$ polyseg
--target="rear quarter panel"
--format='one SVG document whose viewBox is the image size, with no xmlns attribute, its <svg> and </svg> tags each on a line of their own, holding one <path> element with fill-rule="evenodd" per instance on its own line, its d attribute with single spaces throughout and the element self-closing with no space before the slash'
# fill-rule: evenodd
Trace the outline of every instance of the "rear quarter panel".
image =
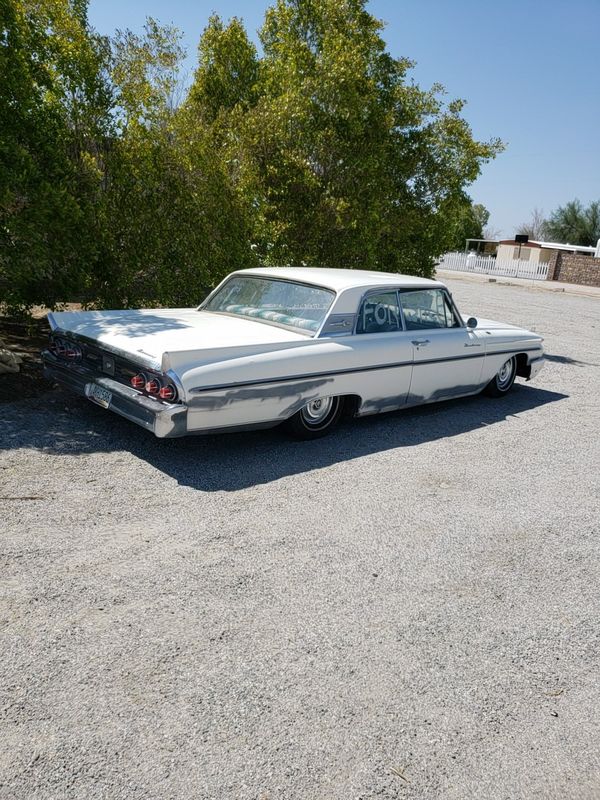
<svg viewBox="0 0 600 800">
<path fill-rule="evenodd" d="M 408 382 L 411 366 L 405 364 L 381 370 L 372 370 L 373 366 L 394 364 L 395 352 L 381 337 L 361 337 L 357 347 L 357 336 L 335 339 L 309 339 L 291 346 L 260 353 L 233 352 L 221 355 L 215 360 L 181 370 L 179 374 L 188 407 L 188 429 L 197 430 L 283 421 L 291 416 L 310 400 L 329 395 L 358 395 L 363 401 L 393 394 L 393 386 Z M 402 404 L 406 397 L 400 397 L 394 407 Z"/>
</svg>

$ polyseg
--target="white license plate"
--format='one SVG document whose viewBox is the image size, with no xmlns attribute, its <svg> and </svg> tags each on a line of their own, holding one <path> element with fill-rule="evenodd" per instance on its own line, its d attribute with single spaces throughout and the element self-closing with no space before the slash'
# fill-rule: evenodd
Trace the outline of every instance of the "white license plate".
<svg viewBox="0 0 600 800">
<path fill-rule="evenodd" d="M 105 408 L 108 408 L 112 399 L 112 393 L 104 388 L 96 384 L 90 384 L 88 391 L 88 398 Z"/>
</svg>

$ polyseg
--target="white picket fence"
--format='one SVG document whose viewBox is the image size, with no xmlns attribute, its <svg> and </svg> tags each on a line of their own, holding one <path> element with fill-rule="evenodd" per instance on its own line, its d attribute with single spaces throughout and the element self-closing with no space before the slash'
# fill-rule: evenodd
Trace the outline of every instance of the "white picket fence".
<svg viewBox="0 0 600 800">
<path fill-rule="evenodd" d="M 445 253 L 438 265 L 439 269 L 481 273 L 493 275 L 543 280 L 547 279 L 548 263 L 537 263 L 524 260 L 506 260 L 500 261 L 490 256 L 478 256 L 457 252 Z"/>
</svg>

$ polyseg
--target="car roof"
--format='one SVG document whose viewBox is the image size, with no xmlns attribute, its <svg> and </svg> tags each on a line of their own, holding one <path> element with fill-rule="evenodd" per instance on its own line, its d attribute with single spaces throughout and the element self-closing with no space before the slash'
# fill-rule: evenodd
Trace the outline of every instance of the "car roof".
<svg viewBox="0 0 600 800">
<path fill-rule="evenodd" d="M 266 267 L 238 271 L 233 274 L 252 275 L 273 278 L 279 278 L 317 285 L 339 292 L 351 288 L 360 288 L 367 289 L 394 286 L 410 288 L 423 287 L 431 288 L 445 286 L 441 282 L 420 277 L 405 275 L 401 274 L 362 270 L 308 267 Z"/>
</svg>

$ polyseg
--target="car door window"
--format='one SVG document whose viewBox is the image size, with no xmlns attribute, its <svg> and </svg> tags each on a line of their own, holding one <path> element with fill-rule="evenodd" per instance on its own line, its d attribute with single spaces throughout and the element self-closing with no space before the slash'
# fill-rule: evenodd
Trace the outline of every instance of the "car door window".
<svg viewBox="0 0 600 800">
<path fill-rule="evenodd" d="M 405 292 L 400 293 L 400 300 L 407 330 L 419 330 L 437 328 L 458 328 L 460 324 L 445 292 L 439 289 L 422 290 Z"/>
<path fill-rule="evenodd" d="M 393 291 L 368 295 L 363 301 L 360 310 L 356 330 L 357 334 L 390 332 L 402 330 L 397 292 Z"/>
</svg>

